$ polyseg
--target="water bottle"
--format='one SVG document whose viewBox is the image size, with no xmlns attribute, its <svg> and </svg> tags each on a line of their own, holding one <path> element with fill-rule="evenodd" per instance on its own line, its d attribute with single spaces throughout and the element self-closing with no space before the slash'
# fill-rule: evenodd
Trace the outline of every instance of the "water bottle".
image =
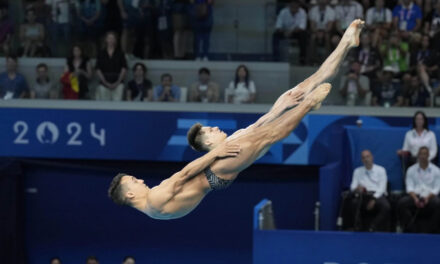
<svg viewBox="0 0 440 264">
<path fill-rule="evenodd" d="M 320 227 L 319 223 L 320 217 L 320 203 L 318 200 L 315 204 L 314 217 L 315 215 L 315 231 L 319 231 Z"/>
</svg>

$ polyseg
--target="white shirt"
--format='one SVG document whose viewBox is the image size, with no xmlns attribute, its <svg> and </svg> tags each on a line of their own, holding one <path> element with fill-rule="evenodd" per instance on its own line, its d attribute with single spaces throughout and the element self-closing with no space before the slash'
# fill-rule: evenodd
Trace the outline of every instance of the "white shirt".
<svg viewBox="0 0 440 264">
<path fill-rule="evenodd" d="M 228 95 L 232 95 L 232 102 L 235 104 L 239 104 L 245 101 L 249 100 L 251 94 L 257 93 L 256 92 L 256 90 L 255 85 L 253 81 L 249 81 L 249 87 L 246 87 L 245 82 L 239 82 L 235 88 L 235 83 L 236 82 L 232 81 L 227 89 L 227 91 Z"/>
<path fill-rule="evenodd" d="M 57 23 L 63 24 L 65 23 L 69 23 L 69 5 L 71 1 L 72 0 L 45 0 L 46 5 L 52 6 L 51 7 L 52 11 L 52 20 Z"/>
<path fill-rule="evenodd" d="M 318 30 L 324 30 L 327 28 L 327 24 L 330 22 L 334 22 L 335 20 L 336 15 L 334 10 L 330 6 L 326 6 L 325 10 L 323 11 L 318 7 L 320 6 L 314 6 L 309 12 L 308 17 L 309 15 L 309 20 L 315 22 Z"/>
<path fill-rule="evenodd" d="M 352 21 L 358 18 L 363 18 L 363 6 L 358 3 L 354 1 L 350 1 L 349 5 L 339 5 L 335 7 L 336 16 L 336 20 L 339 20 L 341 25 L 342 29 L 346 29 L 350 25 Z"/>
<path fill-rule="evenodd" d="M 425 146 L 429 148 L 429 160 L 432 160 L 437 154 L 437 142 L 435 134 L 431 131 L 424 130 L 421 135 L 418 135 L 418 134 L 415 129 L 411 129 L 413 130 L 408 131 L 405 136 L 403 147 L 402 149 L 406 151 L 409 151 L 413 157 L 417 157 L 418 156 L 418 152 L 420 147 Z"/>
<path fill-rule="evenodd" d="M 353 191 L 360 185 L 370 192 L 374 192 L 374 197 L 377 198 L 381 197 L 382 195 L 386 193 L 387 180 L 387 176 L 386 171 L 384 167 L 374 164 L 371 169 L 372 170 L 367 170 L 365 166 L 358 167 L 354 171 L 351 185 L 350 189 Z"/>
<path fill-rule="evenodd" d="M 366 16 L 366 24 L 368 25 L 372 25 L 378 23 L 391 23 L 392 21 L 392 13 L 390 9 L 386 8 L 381 8 L 383 9 L 379 10 L 378 11 L 376 7 L 372 7 L 368 9 Z"/>
<path fill-rule="evenodd" d="M 297 13 L 293 15 L 292 14 L 289 7 L 286 7 L 280 11 L 279 15 L 278 15 L 275 28 L 278 29 L 287 30 L 291 30 L 297 28 L 297 27 L 303 30 L 305 30 L 307 26 L 307 13 L 303 10 L 305 9 L 299 8 L 299 9 Z"/>
<path fill-rule="evenodd" d="M 430 163 L 426 169 L 424 170 L 420 167 L 418 163 L 410 167 L 407 172 L 406 177 L 406 189 L 407 193 L 412 192 L 420 196 L 425 198 L 431 194 L 438 195 L 440 191 L 440 169 L 436 166 L 434 164 Z"/>
</svg>

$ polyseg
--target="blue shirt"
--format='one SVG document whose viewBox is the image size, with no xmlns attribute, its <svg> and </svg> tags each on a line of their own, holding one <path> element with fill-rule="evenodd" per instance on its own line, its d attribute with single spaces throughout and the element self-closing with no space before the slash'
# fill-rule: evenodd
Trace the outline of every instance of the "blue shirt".
<svg viewBox="0 0 440 264">
<path fill-rule="evenodd" d="M 171 88 L 171 93 L 172 97 L 178 101 L 180 101 L 180 89 L 178 86 L 172 85 Z M 158 101 L 160 97 L 163 92 L 163 86 L 161 85 L 154 87 L 154 100 L 157 101 Z M 169 101 L 171 100 L 167 97 L 164 97 L 166 98 L 162 101 Z"/>
<path fill-rule="evenodd" d="M 15 98 L 20 98 L 20 95 L 24 92 L 28 91 L 28 86 L 25 77 L 19 73 L 16 73 L 16 74 L 15 78 L 11 80 L 9 77 L 7 72 L 2 72 L 4 73 L 0 73 L 0 99 L 4 98 L 4 97 L 8 92 L 13 93 L 13 94 L 12 98 L 17 99 Z"/>
<path fill-rule="evenodd" d="M 409 8 L 408 9 L 401 5 L 396 6 L 393 10 L 393 17 L 397 17 L 398 19 L 398 25 L 399 29 L 404 30 L 410 31 L 414 29 L 415 28 L 417 19 L 422 19 L 422 12 L 419 6 L 413 3 L 409 6 Z"/>
</svg>

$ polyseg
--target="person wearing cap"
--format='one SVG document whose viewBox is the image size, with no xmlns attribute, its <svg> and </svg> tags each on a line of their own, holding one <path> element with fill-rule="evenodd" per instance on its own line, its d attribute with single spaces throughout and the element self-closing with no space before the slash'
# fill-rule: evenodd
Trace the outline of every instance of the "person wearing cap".
<svg viewBox="0 0 440 264">
<path fill-rule="evenodd" d="M 394 68 L 391 66 L 385 66 L 382 72 L 376 82 L 372 84 L 372 106 L 382 106 L 389 107 L 391 106 L 396 107 L 403 106 L 404 100 L 401 86 L 400 82 L 393 80 L 395 72 Z"/>
</svg>

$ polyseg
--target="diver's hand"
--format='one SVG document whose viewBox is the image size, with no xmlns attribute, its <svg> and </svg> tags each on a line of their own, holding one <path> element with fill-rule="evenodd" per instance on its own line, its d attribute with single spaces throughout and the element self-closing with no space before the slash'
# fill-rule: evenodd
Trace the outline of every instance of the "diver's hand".
<svg viewBox="0 0 440 264">
<path fill-rule="evenodd" d="M 240 145 L 236 144 L 222 143 L 222 144 L 218 146 L 213 150 L 216 151 L 216 157 L 219 158 L 230 157 L 234 157 L 238 156 L 241 150 L 241 149 Z"/>
</svg>

